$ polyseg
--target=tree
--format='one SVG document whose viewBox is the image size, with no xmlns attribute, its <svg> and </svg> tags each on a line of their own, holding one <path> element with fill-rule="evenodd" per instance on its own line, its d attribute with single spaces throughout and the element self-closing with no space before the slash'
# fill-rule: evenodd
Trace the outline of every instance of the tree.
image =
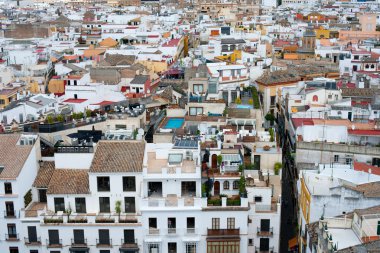
<svg viewBox="0 0 380 253">
<path fill-rule="evenodd" d="M 279 175 L 279 172 L 282 167 L 282 163 L 280 162 L 276 162 L 274 166 L 274 169 L 275 175 Z"/>
<path fill-rule="evenodd" d="M 120 222 L 121 207 L 121 202 L 122 201 L 118 200 L 115 202 L 115 211 L 118 215 L 118 218 Z"/>
<path fill-rule="evenodd" d="M 269 113 L 267 114 L 266 114 L 265 118 L 266 120 L 271 122 L 271 124 L 272 126 L 275 119 L 274 115 L 270 113 Z"/>
<path fill-rule="evenodd" d="M 217 157 L 217 161 L 219 168 L 221 165 L 223 160 L 223 156 L 222 155 L 218 155 Z"/>
<path fill-rule="evenodd" d="M 57 121 L 59 122 L 63 122 L 64 120 L 64 116 L 62 114 L 58 114 L 56 118 Z"/>
<path fill-rule="evenodd" d="M 87 118 L 91 117 L 91 110 L 86 110 L 86 116 Z"/>
<path fill-rule="evenodd" d="M 68 207 L 65 211 L 65 212 L 67 216 L 67 220 L 69 221 L 70 216 L 72 212 L 72 210 L 70 205 L 70 203 Z"/>
<path fill-rule="evenodd" d="M 246 193 L 246 187 L 245 189 L 246 183 L 245 176 L 243 175 L 241 175 L 239 181 L 239 194 L 244 196 Z"/>
<path fill-rule="evenodd" d="M 46 119 L 48 124 L 53 124 L 54 120 L 52 116 L 50 115 L 48 115 Z"/>
<path fill-rule="evenodd" d="M 241 104 L 242 102 L 240 98 L 238 96 L 235 100 L 235 104 Z"/>
</svg>

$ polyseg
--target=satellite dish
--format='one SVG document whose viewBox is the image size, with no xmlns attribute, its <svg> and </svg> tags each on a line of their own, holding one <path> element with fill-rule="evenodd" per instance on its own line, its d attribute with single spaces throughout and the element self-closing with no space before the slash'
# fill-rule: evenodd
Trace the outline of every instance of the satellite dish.
<svg viewBox="0 0 380 253">
<path fill-rule="evenodd" d="M 138 134 L 141 135 L 145 134 L 144 133 L 144 130 L 141 128 L 138 129 Z"/>
</svg>

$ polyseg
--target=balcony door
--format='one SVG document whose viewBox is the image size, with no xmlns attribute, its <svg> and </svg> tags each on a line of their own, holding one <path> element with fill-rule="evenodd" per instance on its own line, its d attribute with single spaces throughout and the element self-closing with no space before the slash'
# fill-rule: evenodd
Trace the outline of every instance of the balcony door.
<svg viewBox="0 0 380 253">
<path fill-rule="evenodd" d="M 215 181 L 214 184 L 214 195 L 216 196 L 220 194 L 220 182 L 219 181 Z"/>
<path fill-rule="evenodd" d="M 131 244 L 135 243 L 135 239 L 134 230 L 132 229 L 127 229 L 129 230 L 124 230 L 124 243 L 127 244 Z"/>
<path fill-rule="evenodd" d="M 269 232 L 270 228 L 270 220 L 268 219 L 261 219 L 261 231 L 265 232 Z"/>
<path fill-rule="evenodd" d="M 57 230 L 48 230 L 49 240 L 49 244 L 52 245 L 56 245 L 60 244 L 59 241 L 60 241 L 59 238 L 59 231 Z"/>
<path fill-rule="evenodd" d="M 81 245 L 85 244 L 84 231 L 85 230 L 75 230 L 73 231 L 74 237 L 74 243 L 77 244 L 83 244 Z"/>
<path fill-rule="evenodd" d="M 109 230 L 107 229 L 100 229 L 99 232 L 99 244 L 107 245 L 110 244 Z"/>
<path fill-rule="evenodd" d="M 5 202 L 6 208 L 6 216 L 9 217 L 15 216 L 14 207 L 14 206 L 13 202 Z"/>
<path fill-rule="evenodd" d="M 260 251 L 269 251 L 269 238 L 260 238 Z"/>
<path fill-rule="evenodd" d="M 35 226 L 28 226 L 28 238 L 30 243 L 35 242 L 37 242 L 37 231 Z"/>
</svg>

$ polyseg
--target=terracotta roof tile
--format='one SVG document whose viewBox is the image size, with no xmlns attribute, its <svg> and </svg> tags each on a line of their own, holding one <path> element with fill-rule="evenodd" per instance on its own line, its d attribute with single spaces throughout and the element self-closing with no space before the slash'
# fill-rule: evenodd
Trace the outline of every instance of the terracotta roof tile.
<svg viewBox="0 0 380 253">
<path fill-rule="evenodd" d="M 55 167 L 55 163 L 53 162 L 43 162 L 40 167 L 36 178 L 33 184 L 34 187 L 39 188 L 47 188 L 54 172 Z"/>
<path fill-rule="evenodd" d="M 54 171 L 48 187 L 47 194 L 89 194 L 89 183 L 88 170 L 82 169 L 56 169 Z"/>
<path fill-rule="evenodd" d="M 18 141 L 21 136 L 20 134 L 11 134 L 9 135 L 0 135 L 0 166 L 4 166 L 3 170 L 0 174 L 0 179 L 14 179 L 18 176 L 26 161 L 34 145 L 17 145 Z"/>
<path fill-rule="evenodd" d="M 90 172 L 100 173 L 103 172 L 142 172 L 142 166 L 144 155 L 145 143 L 138 141 L 100 141 L 97 146 L 92 164 L 90 168 Z"/>
<path fill-rule="evenodd" d="M 358 185 L 355 187 L 349 186 L 345 186 L 355 191 L 361 192 L 364 196 L 364 197 L 371 198 L 379 198 L 380 196 L 380 182 L 373 182 L 369 183 Z"/>
</svg>

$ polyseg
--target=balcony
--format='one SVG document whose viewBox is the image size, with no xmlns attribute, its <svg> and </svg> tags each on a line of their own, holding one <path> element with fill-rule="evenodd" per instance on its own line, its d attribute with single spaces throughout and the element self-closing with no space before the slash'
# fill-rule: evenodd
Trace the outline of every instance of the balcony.
<svg viewBox="0 0 380 253">
<path fill-rule="evenodd" d="M 19 241 L 19 234 L 5 234 L 5 240 L 8 241 Z"/>
<path fill-rule="evenodd" d="M 176 235 L 177 233 L 177 229 L 175 228 L 168 228 L 167 230 L 167 234 L 170 235 Z"/>
<path fill-rule="evenodd" d="M 238 228 L 236 229 L 208 229 L 207 232 L 207 236 L 212 237 L 232 237 L 239 236 L 240 234 L 240 229 Z"/>
<path fill-rule="evenodd" d="M 62 248 L 62 239 L 54 240 L 52 240 L 46 239 L 46 244 L 48 248 Z"/>
<path fill-rule="evenodd" d="M 150 228 L 147 230 L 147 234 L 150 235 L 159 235 L 160 234 L 160 230 L 156 228 Z"/>
<path fill-rule="evenodd" d="M 87 238 L 81 239 L 83 238 L 79 239 L 74 239 L 76 238 L 72 239 L 71 240 L 71 246 L 74 247 L 78 247 L 82 248 L 83 247 L 87 247 Z"/>
<path fill-rule="evenodd" d="M 11 211 L 4 211 L 4 218 L 10 219 L 19 218 L 19 215 L 17 215 L 17 212 L 13 210 Z"/>
<path fill-rule="evenodd" d="M 112 247 L 112 239 L 96 239 L 96 247 L 101 248 L 108 248 Z"/>
<path fill-rule="evenodd" d="M 268 229 L 262 229 L 259 227 L 257 227 L 257 236 L 265 236 L 263 237 L 273 236 L 273 227 L 272 227 Z"/>
<path fill-rule="evenodd" d="M 121 252 L 125 251 L 126 252 L 130 252 L 134 251 L 138 252 L 139 248 L 137 239 L 131 240 L 129 240 L 121 239 L 120 250 Z"/>
<path fill-rule="evenodd" d="M 201 206 L 201 198 L 188 197 L 184 197 L 180 198 L 176 197 L 158 198 L 155 198 L 149 197 L 151 198 L 145 198 L 142 200 L 142 204 L 141 208 L 143 209 L 160 208 L 171 208 L 175 207 L 182 208 L 188 208 Z"/>
<path fill-rule="evenodd" d="M 41 243 L 41 237 L 31 238 L 24 237 L 25 245 L 33 246 L 34 245 L 40 245 Z"/>
<path fill-rule="evenodd" d="M 197 233 L 197 232 L 196 228 L 186 228 L 185 230 L 185 234 L 188 235 L 193 235 Z"/>
<path fill-rule="evenodd" d="M 260 247 L 255 247 L 255 253 L 274 253 L 274 247 L 264 248 L 261 249 Z"/>
</svg>

